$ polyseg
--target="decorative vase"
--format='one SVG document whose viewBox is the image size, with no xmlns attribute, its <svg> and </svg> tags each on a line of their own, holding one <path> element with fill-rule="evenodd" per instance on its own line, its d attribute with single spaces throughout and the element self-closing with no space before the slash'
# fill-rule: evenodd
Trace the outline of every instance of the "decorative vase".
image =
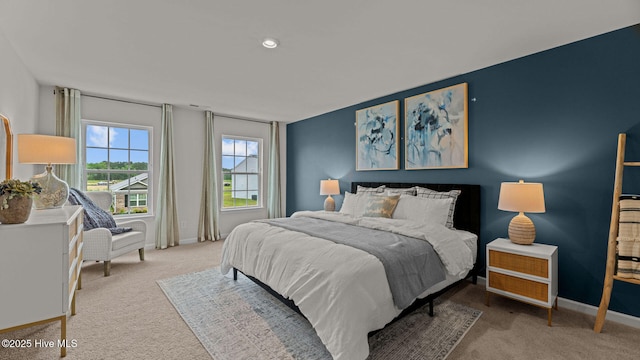
<svg viewBox="0 0 640 360">
<path fill-rule="evenodd" d="M 67 201 L 69 194 L 69 188 L 68 184 L 56 176 L 53 170 L 52 166 L 48 165 L 44 173 L 36 175 L 31 178 L 31 181 L 40 184 L 42 190 L 40 194 L 35 194 L 33 200 L 36 209 L 50 209 L 63 207 Z"/>
<path fill-rule="evenodd" d="M 1 205 L 6 197 L 7 199 L 8 208 L 4 209 L 0 209 L 0 223 L 5 224 L 18 224 L 23 223 L 27 221 L 30 215 L 31 210 L 33 201 L 31 197 L 27 196 L 16 196 L 11 199 L 8 199 L 8 195 L 0 195 L 0 203 Z"/>
</svg>

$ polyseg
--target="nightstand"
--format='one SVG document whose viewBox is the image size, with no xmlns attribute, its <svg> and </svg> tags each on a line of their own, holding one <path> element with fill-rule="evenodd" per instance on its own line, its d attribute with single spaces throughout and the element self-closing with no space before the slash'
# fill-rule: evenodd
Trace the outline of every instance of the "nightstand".
<svg viewBox="0 0 640 360">
<path fill-rule="evenodd" d="M 558 309 L 557 304 L 558 285 L 557 246 L 534 243 L 530 245 L 521 245 L 513 243 L 508 239 L 498 238 L 488 244 L 486 248 L 486 305 L 489 306 L 490 294 L 494 293 L 548 309 L 548 327 L 552 322 L 552 308 Z"/>
</svg>

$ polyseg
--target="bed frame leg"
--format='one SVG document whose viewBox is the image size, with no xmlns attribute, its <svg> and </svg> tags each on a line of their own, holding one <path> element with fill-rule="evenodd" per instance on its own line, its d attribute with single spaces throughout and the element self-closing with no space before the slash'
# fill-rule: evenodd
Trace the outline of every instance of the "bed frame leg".
<svg viewBox="0 0 640 360">
<path fill-rule="evenodd" d="M 477 285 L 477 281 L 478 275 L 474 273 L 472 276 L 472 283 L 473 285 Z"/>
<path fill-rule="evenodd" d="M 429 301 L 429 316 L 432 317 L 434 316 L 433 305 L 433 299 Z"/>
<path fill-rule="evenodd" d="M 238 271 L 236 268 L 233 268 L 233 277 L 234 281 L 237 281 L 237 277 Z"/>
</svg>

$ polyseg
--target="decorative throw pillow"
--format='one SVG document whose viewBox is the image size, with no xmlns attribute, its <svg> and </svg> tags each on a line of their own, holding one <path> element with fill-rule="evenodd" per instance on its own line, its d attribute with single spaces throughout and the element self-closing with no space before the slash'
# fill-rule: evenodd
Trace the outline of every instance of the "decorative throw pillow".
<svg viewBox="0 0 640 360">
<path fill-rule="evenodd" d="M 461 194 L 461 190 L 453 190 L 445 192 L 440 192 L 426 188 L 420 187 L 416 187 L 417 196 L 420 197 L 435 199 L 452 198 L 453 200 L 450 206 L 447 220 L 446 225 L 449 228 L 453 229 L 453 223 L 455 207 L 456 202 L 459 195 Z"/>
<path fill-rule="evenodd" d="M 395 219 L 402 219 L 409 220 L 420 223 L 434 223 L 446 226 L 450 207 L 453 199 L 449 197 L 441 199 L 437 199 L 406 195 L 401 195 L 398 203 L 392 217 Z"/>
<path fill-rule="evenodd" d="M 397 195 L 395 196 L 371 196 L 367 197 L 367 204 L 363 216 L 368 217 L 380 217 L 391 218 L 401 196 Z"/>
<path fill-rule="evenodd" d="M 365 187 L 358 185 L 357 188 L 357 194 L 362 194 L 366 193 L 375 194 L 384 193 L 386 186 L 384 185 L 374 188 L 369 187 Z"/>
</svg>

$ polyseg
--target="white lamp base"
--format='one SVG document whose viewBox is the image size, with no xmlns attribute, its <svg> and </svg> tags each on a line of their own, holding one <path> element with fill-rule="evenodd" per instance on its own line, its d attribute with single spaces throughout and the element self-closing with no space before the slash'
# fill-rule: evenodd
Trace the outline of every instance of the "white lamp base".
<svg viewBox="0 0 640 360">
<path fill-rule="evenodd" d="M 36 194 L 33 198 L 33 204 L 36 209 L 46 209 L 61 208 L 67 201 L 69 193 L 69 187 L 67 183 L 60 179 L 53 173 L 51 165 L 48 165 L 45 172 L 41 174 L 33 176 L 31 179 L 32 182 L 37 182 L 42 187 L 42 191 L 40 194 Z"/>
<path fill-rule="evenodd" d="M 324 210 L 327 211 L 335 211 L 335 202 L 333 198 L 329 195 L 328 196 L 324 203 Z"/>
<path fill-rule="evenodd" d="M 511 221 L 508 229 L 509 239 L 514 243 L 524 245 L 531 245 L 534 241 L 536 233 L 534 224 L 524 213 L 520 212 L 518 216 L 517 214 Z"/>
</svg>

